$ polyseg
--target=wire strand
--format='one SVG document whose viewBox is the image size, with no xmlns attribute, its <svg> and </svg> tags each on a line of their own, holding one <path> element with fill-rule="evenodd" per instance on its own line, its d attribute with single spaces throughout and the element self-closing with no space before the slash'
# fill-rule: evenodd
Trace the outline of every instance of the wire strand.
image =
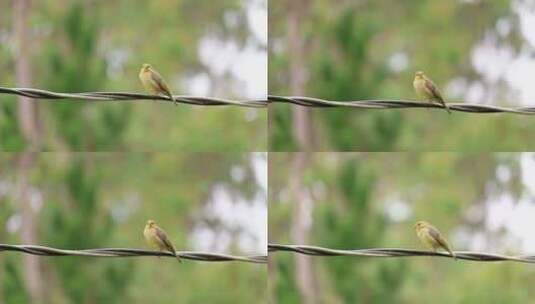
<svg viewBox="0 0 535 304">
<path fill-rule="evenodd" d="M 333 249 L 315 246 L 299 245 L 268 244 L 268 252 L 291 252 L 313 256 L 351 256 L 374 257 L 394 258 L 397 257 L 415 257 L 420 256 L 443 257 L 452 258 L 449 253 L 435 252 L 408 249 L 392 248 L 377 248 L 367 249 L 345 250 Z M 513 256 L 508 256 L 496 254 L 462 251 L 455 251 L 454 253 L 457 259 L 482 262 L 488 262 L 509 261 L 525 263 L 535 263 L 535 255 Z"/>
<path fill-rule="evenodd" d="M 341 256 L 380 257 L 386 258 L 427 256 L 451 258 L 450 254 L 442 252 L 435 252 L 397 248 L 379 248 L 348 250 L 332 249 L 318 246 L 273 244 L 269 243 L 268 248 L 269 253 L 282 252 L 290 252 L 313 256 L 322 256 L 326 257 Z M 127 248 L 104 248 L 75 250 L 59 249 L 50 247 L 34 245 L 18 245 L 0 244 L 0 252 L 17 252 L 35 255 L 56 257 L 65 256 L 106 257 L 137 257 L 150 256 L 176 258 L 171 252 L 165 252 Z M 263 255 L 251 256 L 237 256 L 202 252 L 180 251 L 176 253 L 180 258 L 199 261 L 212 262 L 221 262 L 234 261 L 254 263 L 267 263 L 267 256 Z M 457 259 L 482 262 L 491 262 L 508 261 L 524 263 L 535 263 L 535 255 L 508 256 L 497 254 L 463 251 L 455 251 L 454 253 Z"/>
<path fill-rule="evenodd" d="M 0 244 L 0 253 L 9 251 L 35 255 L 56 257 L 61 256 L 74 256 L 97 257 L 136 257 L 151 256 L 177 258 L 170 252 L 164 252 L 148 250 L 125 248 L 107 248 L 89 249 L 75 250 L 59 249 L 50 247 L 34 245 L 18 245 Z M 231 255 L 202 252 L 184 251 L 177 251 L 177 255 L 183 259 L 210 262 L 221 262 L 234 261 L 254 263 L 267 263 L 267 256 L 263 255 L 251 256 L 235 256 Z"/>
<path fill-rule="evenodd" d="M 23 96 L 30 98 L 56 101 L 66 99 L 73 99 L 96 102 L 109 101 L 124 101 L 147 100 L 158 100 L 162 101 L 173 102 L 169 97 L 164 96 L 125 92 L 96 92 L 74 93 L 61 93 L 38 89 L 28 88 L 14 88 L 0 87 L 0 94 L 7 94 Z M 267 106 L 268 102 L 267 100 L 258 99 L 239 101 L 218 98 L 175 95 L 175 100 L 179 102 L 192 105 L 211 106 L 221 106 L 230 105 L 244 107 L 262 108 Z"/>
<path fill-rule="evenodd" d="M 268 95 L 268 101 L 271 103 L 284 103 L 293 104 L 306 107 L 323 108 L 332 108 L 345 107 L 363 109 L 399 109 L 422 108 L 431 108 L 444 110 L 443 106 L 435 103 L 407 100 L 368 100 L 346 101 L 335 101 L 309 97 Z M 465 103 L 447 103 L 448 108 L 454 111 L 474 113 L 484 114 L 497 113 L 506 113 L 528 115 L 535 115 L 535 107 L 508 108 L 489 105 Z"/>
</svg>

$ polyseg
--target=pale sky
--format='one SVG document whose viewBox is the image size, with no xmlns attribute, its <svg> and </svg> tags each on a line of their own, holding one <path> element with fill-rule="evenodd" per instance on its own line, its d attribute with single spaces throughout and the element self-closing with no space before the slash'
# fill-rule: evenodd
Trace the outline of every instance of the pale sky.
<svg viewBox="0 0 535 304">
<path fill-rule="evenodd" d="M 524 39 L 524 44 L 520 51 L 515 50 L 508 44 L 499 41 L 512 30 L 514 20 L 510 18 L 503 18 L 497 21 L 495 25 L 489 29 L 482 39 L 472 50 L 472 64 L 477 73 L 481 75 L 484 84 L 476 83 L 464 89 L 466 99 L 472 102 L 501 103 L 505 97 L 507 102 L 524 106 L 535 105 L 535 87 L 533 83 L 535 76 L 535 24 L 535 8 L 533 0 L 513 0 L 510 5 L 515 17 L 518 17 L 521 35 Z M 495 100 L 489 100 L 488 91 L 499 81 L 505 81 L 512 91 L 504 96 L 494 96 Z M 460 91 L 450 87 L 452 93 Z"/>
<path fill-rule="evenodd" d="M 495 24 L 491 24 L 479 42 L 474 45 L 470 53 L 473 69 L 479 74 L 481 79 L 470 83 L 463 77 L 453 78 L 445 87 L 446 94 L 452 101 L 461 101 L 473 103 L 501 104 L 505 102 L 518 106 L 535 106 L 535 87 L 534 83 L 535 73 L 535 0 L 512 0 L 510 5 L 514 18 L 506 17 L 498 20 Z M 410 59 L 405 52 L 395 52 L 389 59 L 388 63 L 391 70 L 396 73 L 406 72 L 411 66 Z M 508 43 L 503 41 L 517 24 L 524 42 L 519 51 L 515 49 Z M 467 5 L 471 5 L 479 0 L 462 0 Z M 496 85 L 505 82 L 506 88 Z"/>
<path fill-rule="evenodd" d="M 252 32 L 252 36 L 246 44 L 244 48 L 239 47 L 233 40 L 225 41 L 213 36 L 207 36 L 200 40 L 199 55 L 201 62 L 208 66 L 213 74 L 219 77 L 226 73 L 230 73 L 238 82 L 232 86 L 234 91 L 241 93 L 235 94 L 244 98 L 264 98 L 267 94 L 267 54 L 266 49 L 258 49 L 256 45 L 258 41 L 267 48 L 267 9 L 266 0 L 244 0 L 243 4 L 247 12 L 247 19 Z M 191 95 L 210 95 L 210 78 L 206 75 L 200 74 L 188 78 L 186 87 Z M 232 17 L 230 16 L 228 22 L 232 22 Z"/>
<path fill-rule="evenodd" d="M 522 195 L 517 202 L 510 193 L 495 188 L 495 185 L 489 184 L 486 191 L 487 200 L 481 205 L 473 205 L 458 216 L 460 221 L 469 218 L 477 217 L 480 212 L 485 212 L 481 215 L 485 218 L 484 227 L 477 231 L 461 226 L 455 228 L 448 236 L 456 250 L 467 251 L 489 251 L 497 253 L 535 254 L 535 196 L 535 153 L 521 153 L 520 160 L 522 188 Z M 399 198 L 399 195 L 394 194 L 385 201 L 384 212 L 392 222 L 408 223 L 414 220 L 411 204 Z M 512 176 L 508 166 L 499 166 L 496 171 L 496 175 L 501 182 L 507 182 Z"/>
<path fill-rule="evenodd" d="M 249 201 L 230 192 L 228 188 L 222 185 L 217 185 L 213 187 L 212 192 L 205 206 L 202 211 L 203 217 L 218 220 L 228 229 L 239 231 L 237 241 L 241 251 L 250 254 L 267 254 L 267 218 L 268 214 L 267 207 L 267 153 L 261 152 L 256 153 L 251 153 L 250 159 L 254 171 L 256 182 L 261 189 L 253 199 Z M 228 252 L 228 248 L 231 243 L 231 234 L 227 231 L 217 231 L 201 223 L 197 223 L 191 232 L 190 237 L 190 242 L 195 250 L 205 251 Z M 231 177 L 239 182 L 243 177 L 243 168 L 239 167 L 231 168 Z"/>
</svg>

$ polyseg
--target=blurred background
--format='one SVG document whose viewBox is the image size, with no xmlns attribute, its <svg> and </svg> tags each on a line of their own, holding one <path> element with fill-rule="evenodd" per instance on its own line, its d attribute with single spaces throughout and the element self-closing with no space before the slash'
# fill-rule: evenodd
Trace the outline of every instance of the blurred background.
<svg viewBox="0 0 535 304">
<path fill-rule="evenodd" d="M 436 226 L 449 241 L 455 251 L 476 251 L 512 255 L 533 254 L 535 250 L 534 222 L 535 214 L 535 153 L 504 153 L 490 154 L 468 153 L 313 153 L 270 153 L 269 172 L 269 243 L 312 245 L 341 249 L 392 247 L 426 250 L 415 235 L 414 225 L 417 220 L 426 220 Z M 424 257 L 398 258 L 330 257 L 310 257 L 289 253 L 282 252 L 270 255 L 269 272 L 271 303 L 530 303 L 534 297 L 535 267 L 529 264 L 509 263 L 483 263 Z M 299 174 L 288 174 L 288 168 L 296 169 L 301 162 L 309 165 Z"/>
<path fill-rule="evenodd" d="M 0 87 L 30 87 L 62 92 L 113 91 L 145 92 L 137 76 L 143 63 L 150 63 L 163 75 L 174 94 L 206 96 L 235 99 L 265 98 L 267 87 L 267 0 L 237 0 L 205 1 L 190 0 L 134 1 L 72 0 L 63 1 L 46 0 L 0 1 L 0 71 Z M 261 151 L 267 148 L 267 114 L 265 109 L 240 108 L 236 107 L 174 106 L 166 102 L 142 101 L 134 102 L 35 102 L 8 95 L 0 95 L 0 150 L 19 151 L 29 146 L 36 150 L 56 151 L 163 150 L 202 151 Z"/>
<path fill-rule="evenodd" d="M 417 100 L 412 84 L 415 71 L 422 70 L 440 87 L 445 98 L 451 102 L 465 102 L 512 107 L 535 106 L 535 33 L 535 0 L 444 1 L 335 0 L 270 0 L 269 14 L 269 93 L 276 95 L 301 95 L 334 100 L 385 99 L 402 99 Z M 455 112 L 451 115 L 439 110 L 417 109 L 395 110 L 309 109 L 288 105 L 278 104 L 270 106 L 270 150 L 287 151 L 310 149 L 317 151 L 398 151 L 404 150 L 463 151 L 523 151 L 535 148 L 535 121 L 532 117 L 515 115 L 480 115 Z"/>
<path fill-rule="evenodd" d="M 25 154 L 2 153 L 0 159 L 0 243 L 41 245 L 69 249 L 116 247 L 148 249 L 142 234 L 146 221 L 152 219 L 165 230 L 179 251 L 199 251 L 240 255 L 266 255 L 267 227 L 267 157 L 265 153 L 215 153 L 51 153 Z M 0 303 L 256 303 L 259 297 L 266 297 L 267 278 L 265 265 L 236 262 L 209 263 L 185 260 L 181 265 L 173 259 L 151 257 L 124 258 L 40 257 L 9 252 L 0 253 Z"/>
</svg>

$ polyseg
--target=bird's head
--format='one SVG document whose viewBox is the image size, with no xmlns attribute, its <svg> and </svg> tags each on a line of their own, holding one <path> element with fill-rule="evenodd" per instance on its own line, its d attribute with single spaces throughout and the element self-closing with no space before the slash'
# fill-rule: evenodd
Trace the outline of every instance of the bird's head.
<svg viewBox="0 0 535 304">
<path fill-rule="evenodd" d="M 417 231 L 430 225 L 427 222 L 423 221 L 418 221 L 414 226 L 414 227 Z"/>
<path fill-rule="evenodd" d="M 145 62 L 142 66 L 142 70 L 144 71 L 148 71 L 151 67 L 151 65 L 146 63 Z"/>
<path fill-rule="evenodd" d="M 424 77 L 424 72 L 422 71 L 417 71 L 415 74 L 415 78 L 418 79 L 420 79 Z"/>
<path fill-rule="evenodd" d="M 153 227 L 155 224 L 156 223 L 152 220 L 148 220 L 147 222 L 147 226 L 149 227 Z"/>
</svg>

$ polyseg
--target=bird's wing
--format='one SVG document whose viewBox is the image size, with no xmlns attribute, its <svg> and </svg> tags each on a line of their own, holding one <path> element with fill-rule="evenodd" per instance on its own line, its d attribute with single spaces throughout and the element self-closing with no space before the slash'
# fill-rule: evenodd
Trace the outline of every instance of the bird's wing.
<svg viewBox="0 0 535 304">
<path fill-rule="evenodd" d="M 175 249 L 171 242 L 169 240 L 165 232 L 161 229 L 156 227 L 155 230 L 156 232 L 156 236 L 160 239 L 162 243 L 166 248 L 168 250 L 174 253 L 175 253 Z"/>
<path fill-rule="evenodd" d="M 430 234 L 433 239 L 441 246 L 447 251 L 451 253 L 451 249 L 450 249 L 449 245 L 439 232 L 434 228 L 430 228 L 429 231 Z"/>
<path fill-rule="evenodd" d="M 170 91 L 162 76 L 156 71 L 155 70 L 151 70 L 151 77 L 154 82 L 162 92 L 164 92 L 170 95 Z"/>
<path fill-rule="evenodd" d="M 437 99 L 441 101 L 443 101 L 441 94 L 435 84 L 429 79 L 425 79 L 425 87 L 429 94 L 430 95 Z"/>
</svg>

